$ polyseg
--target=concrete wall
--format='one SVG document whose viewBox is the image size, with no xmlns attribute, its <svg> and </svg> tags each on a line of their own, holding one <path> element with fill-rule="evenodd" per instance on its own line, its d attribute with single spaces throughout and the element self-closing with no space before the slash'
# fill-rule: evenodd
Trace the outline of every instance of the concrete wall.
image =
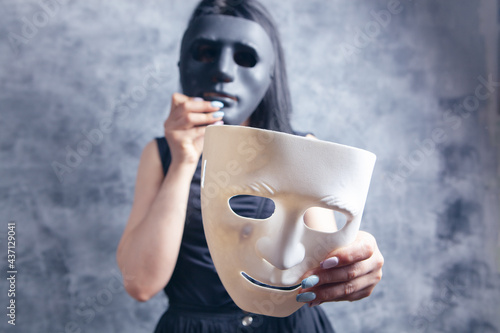
<svg viewBox="0 0 500 333">
<path fill-rule="evenodd" d="M 359 302 L 323 305 L 339 332 L 500 332 L 499 169 L 498 1 L 492 0 L 462 0 L 286 1 L 270 0 L 266 2 L 279 24 L 286 49 L 294 106 L 295 129 L 312 131 L 320 138 L 374 151 L 378 157 L 362 226 L 376 236 L 386 259 L 383 280 L 370 298 Z M 168 303 L 162 294 L 142 305 L 129 297 L 122 287 L 114 253 L 131 207 L 136 169 L 143 145 L 161 133 L 171 94 L 178 89 L 177 60 L 179 40 L 195 0 L 152 1 L 70 1 L 0 0 L 0 246 L 1 260 L 0 305 L 0 332 L 150 332 Z M 16 224 L 16 327 L 7 324 L 9 302 L 7 277 L 7 238 L 9 221 Z"/>
</svg>

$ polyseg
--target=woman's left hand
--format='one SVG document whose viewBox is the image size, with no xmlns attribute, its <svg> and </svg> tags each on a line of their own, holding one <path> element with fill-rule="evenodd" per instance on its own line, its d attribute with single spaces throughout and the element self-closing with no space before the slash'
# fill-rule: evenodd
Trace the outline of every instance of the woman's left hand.
<svg viewBox="0 0 500 333">
<path fill-rule="evenodd" d="M 324 302 L 335 301 L 354 301 L 362 299 L 369 296 L 382 277 L 382 267 L 384 263 L 384 259 L 378 248 L 375 238 L 371 234 L 359 230 L 356 240 L 351 244 L 333 251 L 329 254 L 319 267 L 308 272 L 304 275 L 305 279 L 302 282 L 302 288 L 297 296 L 297 301 L 309 303 L 310 307 Z"/>
</svg>

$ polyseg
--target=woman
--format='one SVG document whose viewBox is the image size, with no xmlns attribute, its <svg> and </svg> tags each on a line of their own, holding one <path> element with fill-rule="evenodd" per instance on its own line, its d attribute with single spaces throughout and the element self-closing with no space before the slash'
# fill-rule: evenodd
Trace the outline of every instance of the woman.
<svg viewBox="0 0 500 333">
<path fill-rule="evenodd" d="M 383 259 L 372 236 L 361 231 L 353 244 L 333 252 L 316 268 L 306 273 L 297 301 L 310 304 L 284 319 L 245 313 L 237 308 L 221 284 L 210 257 L 203 231 L 199 194 L 200 188 L 200 159 L 206 126 L 220 124 L 242 125 L 292 133 L 289 118 L 291 107 L 283 54 L 276 28 L 266 10 L 255 0 L 224 1 L 207 0 L 201 2 L 195 10 L 183 38 L 179 66 L 183 94 L 173 93 L 170 113 L 164 124 L 165 137 L 154 140 L 145 147 L 140 161 L 133 205 L 128 222 L 118 248 L 117 259 L 124 278 L 125 287 L 131 296 L 140 301 L 146 301 L 164 288 L 169 300 L 169 308 L 158 324 L 155 332 L 334 332 L 320 307 L 314 306 L 326 301 L 357 300 L 368 296 L 380 279 Z M 242 198 L 233 208 L 241 215 L 267 214 L 266 210 L 257 212 L 258 203 L 255 198 Z M 321 227 L 331 223 L 331 218 L 316 210 L 305 217 L 307 222 Z"/>
</svg>

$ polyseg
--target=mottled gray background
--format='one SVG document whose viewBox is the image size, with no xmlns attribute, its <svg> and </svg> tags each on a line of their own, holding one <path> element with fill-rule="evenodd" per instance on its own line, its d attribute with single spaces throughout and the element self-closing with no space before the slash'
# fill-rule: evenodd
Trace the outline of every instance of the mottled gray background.
<svg viewBox="0 0 500 333">
<path fill-rule="evenodd" d="M 374 14 L 389 10 L 392 0 L 266 1 L 279 24 L 287 54 L 295 112 L 293 122 L 297 130 L 312 130 L 319 138 L 365 148 L 379 155 L 362 225 L 376 236 L 386 259 L 384 278 L 371 297 L 360 302 L 323 305 L 339 332 L 500 332 L 499 151 L 498 55 L 499 5 L 496 0 L 404 0 L 379 22 Z M 162 294 L 147 303 L 137 303 L 124 292 L 115 260 L 115 251 L 131 206 L 135 176 L 141 150 L 152 137 L 161 135 L 171 94 L 178 89 L 177 60 L 179 40 L 195 0 L 135 1 L 70 1 L 0 0 L 0 270 L 0 332 L 150 332 L 168 303 Z M 7 222 L 17 222 L 17 326 L 7 325 L 7 237 Z M 491 76 L 489 86 L 480 85 Z"/>
</svg>

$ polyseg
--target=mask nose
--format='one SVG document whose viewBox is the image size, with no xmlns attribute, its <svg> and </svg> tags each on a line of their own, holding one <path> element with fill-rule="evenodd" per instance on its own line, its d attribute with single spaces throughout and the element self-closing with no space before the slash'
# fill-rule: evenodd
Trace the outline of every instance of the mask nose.
<svg viewBox="0 0 500 333">
<path fill-rule="evenodd" d="M 224 47 L 221 51 L 218 61 L 216 63 L 216 67 L 215 72 L 212 79 L 215 83 L 224 82 L 226 83 L 234 81 L 236 64 L 233 58 L 233 50 L 228 47 Z"/>
<path fill-rule="evenodd" d="M 274 223 L 274 228 L 265 236 L 260 238 L 256 243 L 257 252 L 266 260 L 278 269 L 283 270 L 288 269 L 302 262 L 305 256 L 305 249 L 301 241 L 305 228 L 304 224 L 302 222 L 302 215 L 298 216 L 294 214 L 296 216 L 286 216 L 279 222 L 275 220 L 273 221 L 268 221 L 268 223 Z"/>
</svg>

